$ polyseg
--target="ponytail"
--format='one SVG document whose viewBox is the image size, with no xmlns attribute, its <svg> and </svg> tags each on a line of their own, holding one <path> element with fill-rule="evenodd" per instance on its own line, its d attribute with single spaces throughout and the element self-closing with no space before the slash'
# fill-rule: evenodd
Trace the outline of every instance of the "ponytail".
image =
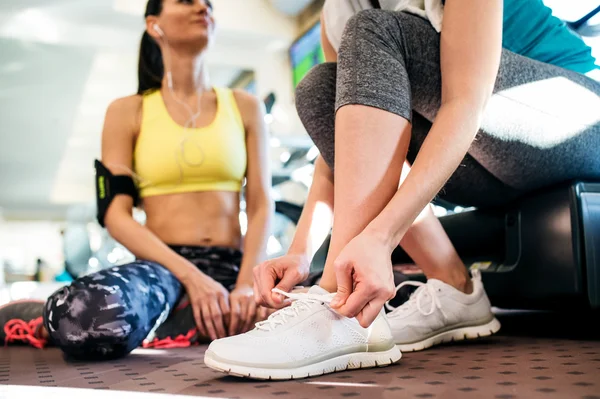
<svg viewBox="0 0 600 399">
<path fill-rule="evenodd" d="M 164 68 L 161 50 L 155 40 L 145 31 L 141 39 L 138 69 L 138 95 L 150 90 L 160 89 L 162 85 L 162 81 L 164 74 Z M 158 16 L 162 10 L 162 0 L 149 0 L 146 8 L 145 17 L 152 15 Z"/>
<path fill-rule="evenodd" d="M 141 40 L 140 49 L 138 69 L 138 94 L 142 94 L 148 90 L 161 89 L 162 81 L 164 74 L 164 67 L 160 48 L 153 38 L 146 32 L 144 32 Z"/>
</svg>

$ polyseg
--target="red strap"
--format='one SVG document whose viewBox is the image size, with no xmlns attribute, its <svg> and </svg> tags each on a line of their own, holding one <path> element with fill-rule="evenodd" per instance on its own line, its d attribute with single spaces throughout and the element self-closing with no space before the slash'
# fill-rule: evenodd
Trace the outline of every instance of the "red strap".
<svg viewBox="0 0 600 399">
<path fill-rule="evenodd" d="M 186 335 L 181 334 L 174 339 L 169 337 L 162 339 L 155 338 L 152 342 L 145 341 L 143 343 L 143 348 L 150 348 L 165 349 L 190 347 L 192 345 L 191 340 L 198 330 L 194 328 L 188 331 Z"/>
<path fill-rule="evenodd" d="M 43 317 L 38 318 L 27 322 L 20 319 L 14 319 L 7 322 L 4 327 L 5 336 L 5 347 L 11 342 L 18 341 L 25 342 L 36 348 L 40 349 L 44 348 L 47 342 L 45 339 L 36 336 L 43 321 Z"/>
</svg>

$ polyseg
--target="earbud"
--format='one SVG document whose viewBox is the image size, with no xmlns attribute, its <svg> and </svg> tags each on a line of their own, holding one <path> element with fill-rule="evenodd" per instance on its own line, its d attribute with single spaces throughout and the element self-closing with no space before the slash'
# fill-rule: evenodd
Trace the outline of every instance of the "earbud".
<svg viewBox="0 0 600 399">
<path fill-rule="evenodd" d="M 154 23 L 153 28 L 161 37 L 164 37 L 165 36 L 163 31 L 162 30 L 158 25 L 159 24 L 155 24 Z"/>
<path fill-rule="evenodd" d="M 172 75 L 171 71 L 167 71 L 166 74 L 167 78 L 168 86 L 170 90 L 173 90 L 173 82 Z"/>
<path fill-rule="evenodd" d="M 152 27 L 154 30 L 156 32 L 164 39 L 166 44 L 168 45 L 168 43 L 166 40 L 165 34 L 159 26 L 159 25 L 155 23 Z M 168 87 L 172 90 L 173 90 L 173 85 L 172 74 L 170 70 L 166 70 L 166 75 L 168 83 Z"/>
</svg>

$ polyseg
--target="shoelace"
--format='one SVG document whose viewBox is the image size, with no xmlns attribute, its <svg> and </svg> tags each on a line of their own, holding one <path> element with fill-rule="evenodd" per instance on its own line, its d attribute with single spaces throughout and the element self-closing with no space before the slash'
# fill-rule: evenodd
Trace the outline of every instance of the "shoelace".
<svg viewBox="0 0 600 399">
<path fill-rule="evenodd" d="M 173 339 L 172 337 L 167 337 L 162 339 L 156 338 L 150 342 L 144 341 L 142 345 L 143 348 L 168 349 L 177 348 L 183 348 L 190 347 L 192 344 L 191 340 L 198 331 L 196 328 L 191 328 L 185 335 L 181 334 L 177 336 Z"/>
<path fill-rule="evenodd" d="M 293 293 L 288 293 L 278 289 L 273 289 L 272 291 L 290 299 L 293 301 L 291 305 L 285 308 L 281 309 L 274 313 L 265 320 L 261 322 L 256 323 L 255 327 L 260 330 L 271 331 L 279 325 L 283 325 L 290 319 L 299 315 L 302 310 L 310 309 L 315 303 L 329 304 L 335 295 L 336 294 L 325 294 Z"/>
<path fill-rule="evenodd" d="M 414 286 L 419 288 L 410 296 L 409 300 L 397 308 L 393 306 L 388 302 L 384 306 L 389 310 L 393 312 L 389 315 L 393 315 L 394 311 L 398 309 L 407 310 L 416 304 L 418 311 L 425 316 L 429 316 L 435 312 L 437 307 L 445 318 L 446 316 L 441 307 L 441 303 L 437 295 L 437 290 L 433 285 L 420 282 L 406 281 L 396 286 L 396 293 L 405 286 Z M 429 311 L 425 311 L 422 306 L 422 300 L 428 296 L 431 298 L 431 305 Z"/>
<path fill-rule="evenodd" d="M 45 339 L 36 336 L 43 322 L 43 318 L 40 317 L 28 322 L 20 319 L 14 319 L 7 322 L 4 327 L 5 337 L 5 346 L 7 346 L 9 342 L 20 341 L 25 342 L 36 348 L 40 349 L 44 348 L 47 342 Z"/>
</svg>

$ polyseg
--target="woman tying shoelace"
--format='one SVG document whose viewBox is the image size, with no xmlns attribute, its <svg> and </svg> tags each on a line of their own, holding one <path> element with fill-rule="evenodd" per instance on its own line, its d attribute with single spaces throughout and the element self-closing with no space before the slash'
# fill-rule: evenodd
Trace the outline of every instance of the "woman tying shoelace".
<svg viewBox="0 0 600 399">
<path fill-rule="evenodd" d="M 600 107 L 600 84 L 596 80 L 600 70 L 586 45 L 539 0 L 380 0 L 326 0 L 322 15 L 322 42 L 327 62 L 313 68 L 296 89 L 296 104 L 301 120 L 320 151 L 313 183 L 288 256 L 262 263 L 254 272 L 257 302 L 279 309 L 293 299 L 291 307 L 277 312 L 251 332 L 212 342 L 204 358 L 209 367 L 237 376 L 265 379 L 295 379 L 349 369 L 388 365 L 400 360 L 401 351 L 421 350 L 444 342 L 490 335 L 500 330 L 477 270 L 469 273 L 429 205 L 436 194 L 461 206 L 489 206 L 506 204 L 531 190 L 576 178 L 600 178 L 600 123 L 597 118 Z M 322 280 L 304 295 L 286 293 L 307 276 L 310 255 L 309 236 L 316 209 L 325 203 L 333 212 L 333 231 Z M 418 287 L 407 302 L 385 316 L 382 308 L 394 295 L 391 253 L 399 244 L 428 277 L 427 283 L 410 283 Z M 576 133 L 563 141 L 566 125 Z"/>
<path fill-rule="evenodd" d="M 211 1 L 205 0 L 149 0 L 146 9 L 146 29 L 141 43 L 138 94 L 112 102 L 107 112 L 102 139 L 102 162 L 97 163 L 99 220 L 117 240 L 136 256 L 137 261 L 82 277 L 53 294 L 46 303 L 27 301 L 15 302 L 0 308 L 0 339 L 7 343 L 27 343 L 37 347 L 53 344 L 68 354 L 81 359 L 105 359 L 123 356 L 138 347 L 183 347 L 245 332 L 267 316 L 268 308 L 256 306 L 253 296 L 253 267 L 264 260 L 273 206 L 269 193 L 271 180 L 268 165 L 268 148 L 262 106 L 257 99 L 244 92 L 210 86 L 206 69 L 206 54 L 213 40 L 215 23 Z M 239 220 L 241 193 L 244 179 L 248 230 L 243 240 Z M 143 227 L 132 218 L 132 208 L 139 200 L 146 214 L 146 222 Z"/>
</svg>

